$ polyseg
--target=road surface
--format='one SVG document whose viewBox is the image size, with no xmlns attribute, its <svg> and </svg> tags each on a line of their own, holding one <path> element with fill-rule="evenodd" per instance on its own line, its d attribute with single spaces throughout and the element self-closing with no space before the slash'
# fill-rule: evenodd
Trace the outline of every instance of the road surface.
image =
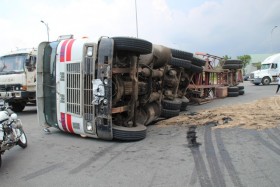
<svg viewBox="0 0 280 187">
<path fill-rule="evenodd" d="M 147 136 L 143 141 L 127 142 L 106 141 L 75 136 L 52 129 L 50 134 L 45 134 L 37 122 L 36 106 L 29 106 L 19 116 L 23 123 L 28 140 L 28 148 L 22 149 L 18 146 L 6 152 L 2 158 L 2 168 L 0 168 L 0 187 L 25 186 L 31 187 L 44 186 L 84 186 L 101 187 L 105 186 L 124 187 L 140 186 L 159 187 L 211 186 L 215 187 L 222 186 L 279 186 L 280 182 L 280 128 L 257 131 L 238 128 L 212 130 L 212 125 L 201 126 L 196 129 L 197 135 L 197 141 L 202 144 L 197 147 L 189 148 L 187 137 L 188 126 L 173 125 L 164 127 L 155 125 L 149 126 Z M 245 90 L 245 95 L 234 98 L 217 99 L 208 104 L 189 107 L 189 112 L 237 103 L 247 102 L 266 97 L 275 96 L 276 85 L 264 86 L 254 86 L 248 82 L 244 82 Z"/>
</svg>

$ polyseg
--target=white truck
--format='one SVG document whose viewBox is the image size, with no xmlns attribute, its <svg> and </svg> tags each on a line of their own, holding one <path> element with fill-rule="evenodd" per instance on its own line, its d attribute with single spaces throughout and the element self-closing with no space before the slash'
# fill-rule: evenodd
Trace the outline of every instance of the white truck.
<svg viewBox="0 0 280 187">
<path fill-rule="evenodd" d="M 257 85 L 261 84 L 263 85 L 267 85 L 271 83 L 272 82 L 276 82 L 276 79 L 280 72 L 280 53 L 267 57 L 261 64 L 261 69 L 253 72 L 250 75 L 249 79 L 253 84 Z"/>
<path fill-rule="evenodd" d="M 10 98 L 9 106 L 12 106 L 12 111 L 19 112 L 23 111 L 27 103 L 36 103 L 36 63 L 37 49 L 18 49 L 20 50 L 13 51 L 1 56 L 0 57 L 0 98 Z"/>
</svg>

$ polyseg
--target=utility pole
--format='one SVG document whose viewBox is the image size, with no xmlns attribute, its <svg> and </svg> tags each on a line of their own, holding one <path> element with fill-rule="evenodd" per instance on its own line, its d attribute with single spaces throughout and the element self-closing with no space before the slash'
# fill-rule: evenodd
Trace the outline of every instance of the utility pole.
<svg viewBox="0 0 280 187">
<path fill-rule="evenodd" d="M 276 29 L 278 26 L 277 25 L 275 26 L 271 29 L 271 53 L 273 51 L 272 40 L 272 36 L 274 29 Z"/>
<path fill-rule="evenodd" d="M 136 0 L 135 1 L 135 6 L 136 20 L 136 27 L 137 39 L 138 37 L 138 23 L 137 10 L 137 4 Z"/>
<path fill-rule="evenodd" d="M 49 41 L 49 28 L 48 23 L 46 23 L 42 20 L 41 21 L 46 27 L 47 31 L 48 43 Z"/>
</svg>

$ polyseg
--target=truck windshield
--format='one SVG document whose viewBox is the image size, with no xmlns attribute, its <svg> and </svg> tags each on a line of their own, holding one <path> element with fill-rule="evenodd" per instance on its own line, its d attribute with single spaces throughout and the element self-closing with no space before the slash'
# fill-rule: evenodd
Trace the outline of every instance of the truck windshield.
<svg viewBox="0 0 280 187">
<path fill-rule="evenodd" d="M 262 64 L 261 66 L 261 70 L 269 69 L 271 64 Z"/>
<path fill-rule="evenodd" d="M 56 100 L 56 65 L 55 67 L 56 61 L 56 51 L 58 43 L 59 42 L 52 42 L 45 47 L 43 61 L 43 72 L 44 72 L 43 76 L 43 80 L 44 84 L 43 83 L 44 103 L 44 109 L 45 119 L 48 124 L 52 126 L 56 126 L 57 125 Z"/>
<path fill-rule="evenodd" d="M 0 57 L 0 72 L 23 72 L 24 70 L 24 64 L 28 55 L 26 54 L 21 54 L 17 55 L 13 55 L 5 56 Z"/>
</svg>

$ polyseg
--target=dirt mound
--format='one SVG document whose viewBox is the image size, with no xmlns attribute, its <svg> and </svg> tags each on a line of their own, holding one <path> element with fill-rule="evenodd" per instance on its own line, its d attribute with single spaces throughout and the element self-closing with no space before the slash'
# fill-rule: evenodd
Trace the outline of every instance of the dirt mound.
<svg viewBox="0 0 280 187">
<path fill-rule="evenodd" d="M 158 122 L 157 125 L 175 125 L 173 124 L 182 125 L 204 125 L 210 122 L 214 122 L 218 125 L 216 128 L 234 127 L 237 126 L 244 128 L 253 129 L 260 129 L 271 128 L 275 127 L 280 124 L 280 96 L 276 96 L 263 99 L 248 103 L 225 106 L 209 110 L 203 110 L 198 113 L 194 114 L 182 114 L 179 116 Z"/>
</svg>

